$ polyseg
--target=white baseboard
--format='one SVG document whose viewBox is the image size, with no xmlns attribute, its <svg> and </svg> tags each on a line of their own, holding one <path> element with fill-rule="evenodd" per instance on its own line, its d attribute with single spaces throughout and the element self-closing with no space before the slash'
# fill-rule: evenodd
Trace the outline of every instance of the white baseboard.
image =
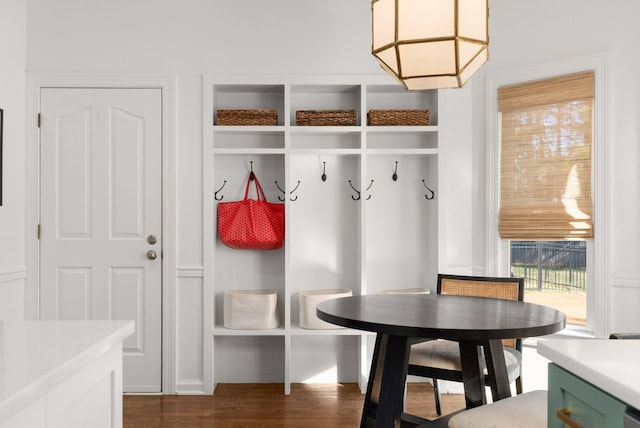
<svg viewBox="0 0 640 428">
<path fill-rule="evenodd" d="M 204 384 L 202 380 L 184 380 L 182 381 L 178 381 L 176 385 L 176 393 L 180 395 L 204 395 Z"/>
</svg>

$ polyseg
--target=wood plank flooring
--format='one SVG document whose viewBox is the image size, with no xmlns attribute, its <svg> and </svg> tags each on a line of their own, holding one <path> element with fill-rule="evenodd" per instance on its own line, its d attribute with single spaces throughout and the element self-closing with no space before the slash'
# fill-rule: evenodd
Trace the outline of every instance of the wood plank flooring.
<svg viewBox="0 0 640 428">
<path fill-rule="evenodd" d="M 364 397 L 356 384 L 292 384 L 290 395 L 283 395 L 283 384 L 219 384 L 213 396 L 125 395 L 123 399 L 123 428 L 240 428 L 245 427 L 276 428 L 355 427 L 359 425 Z M 432 386 L 427 383 L 408 383 L 406 411 L 429 419 L 436 418 Z M 443 413 L 449 413 L 464 407 L 464 396 L 443 394 L 442 399 Z"/>
</svg>

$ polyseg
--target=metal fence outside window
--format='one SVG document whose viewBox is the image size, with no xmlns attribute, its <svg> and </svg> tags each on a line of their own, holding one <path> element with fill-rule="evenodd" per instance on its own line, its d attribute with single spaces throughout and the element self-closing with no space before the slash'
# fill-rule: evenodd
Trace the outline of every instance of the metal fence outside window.
<svg viewBox="0 0 640 428">
<path fill-rule="evenodd" d="M 582 241 L 511 241 L 511 272 L 512 276 L 525 278 L 525 289 L 543 291 L 586 291 L 586 242 Z"/>
</svg>

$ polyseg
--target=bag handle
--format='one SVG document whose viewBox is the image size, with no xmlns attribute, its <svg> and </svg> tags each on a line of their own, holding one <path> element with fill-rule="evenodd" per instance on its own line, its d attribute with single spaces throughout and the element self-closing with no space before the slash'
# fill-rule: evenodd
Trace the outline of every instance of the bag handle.
<svg viewBox="0 0 640 428">
<path fill-rule="evenodd" d="M 251 171 L 250 175 L 249 175 L 245 191 L 245 195 L 244 200 L 248 199 L 249 188 L 252 180 L 253 181 L 254 181 L 256 192 L 257 200 L 267 202 L 267 200 L 263 190 L 258 180 L 256 175 Z"/>
</svg>

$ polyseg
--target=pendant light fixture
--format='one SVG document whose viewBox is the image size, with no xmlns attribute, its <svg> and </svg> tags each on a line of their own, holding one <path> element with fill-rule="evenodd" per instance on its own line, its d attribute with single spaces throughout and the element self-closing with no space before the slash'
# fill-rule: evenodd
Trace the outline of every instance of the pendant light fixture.
<svg viewBox="0 0 640 428">
<path fill-rule="evenodd" d="M 488 59 L 488 0 L 372 0 L 372 53 L 379 62 L 382 68 L 391 75 L 407 90 L 419 90 L 462 87 L 468 80 Z"/>
</svg>

